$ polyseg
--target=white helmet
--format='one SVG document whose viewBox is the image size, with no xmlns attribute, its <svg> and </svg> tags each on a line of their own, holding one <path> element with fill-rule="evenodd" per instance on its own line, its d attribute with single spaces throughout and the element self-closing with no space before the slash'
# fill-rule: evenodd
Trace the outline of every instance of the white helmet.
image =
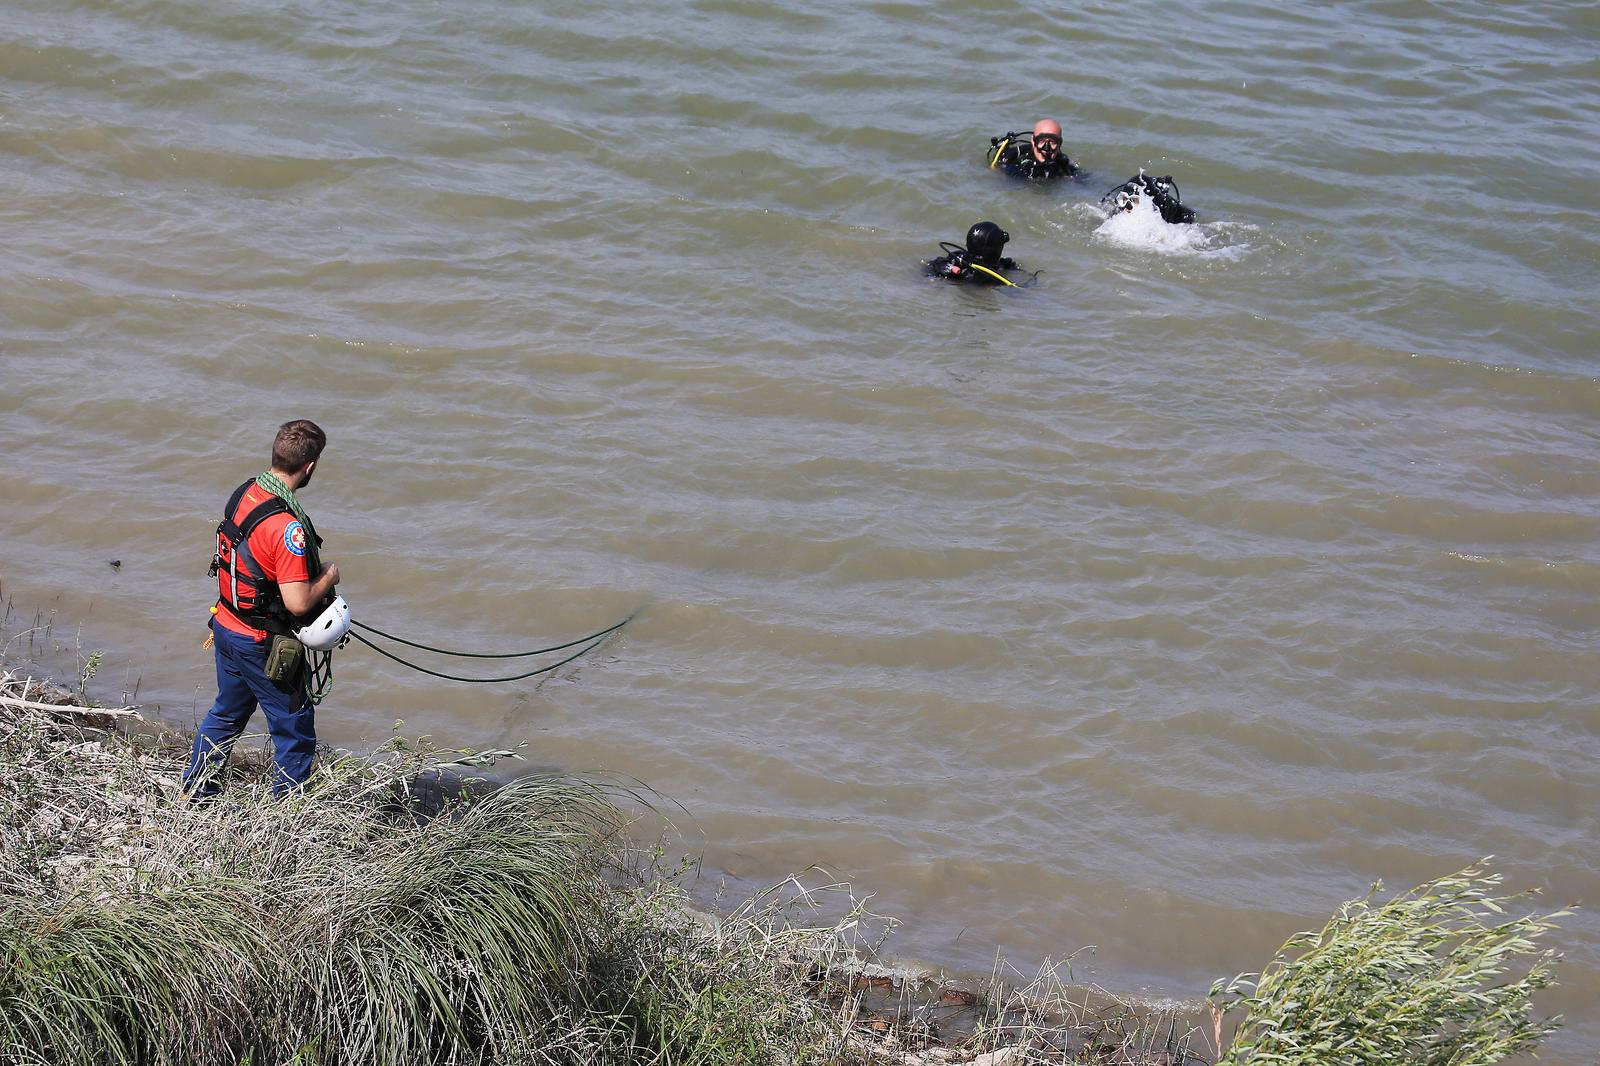
<svg viewBox="0 0 1600 1066">
<path fill-rule="evenodd" d="M 351 616 L 350 608 L 342 596 L 336 594 L 330 604 L 312 621 L 295 632 L 295 636 L 308 650 L 325 651 L 341 645 L 346 639 L 350 628 Z"/>
</svg>

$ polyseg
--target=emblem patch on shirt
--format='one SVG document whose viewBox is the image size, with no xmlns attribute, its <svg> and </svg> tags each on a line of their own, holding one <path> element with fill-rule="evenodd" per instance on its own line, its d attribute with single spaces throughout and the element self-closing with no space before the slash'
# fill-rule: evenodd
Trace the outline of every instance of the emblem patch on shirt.
<svg viewBox="0 0 1600 1066">
<path fill-rule="evenodd" d="M 293 520 L 284 530 L 284 539 L 285 547 L 296 556 L 304 556 L 306 548 L 306 536 L 302 523 Z"/>
</svg>

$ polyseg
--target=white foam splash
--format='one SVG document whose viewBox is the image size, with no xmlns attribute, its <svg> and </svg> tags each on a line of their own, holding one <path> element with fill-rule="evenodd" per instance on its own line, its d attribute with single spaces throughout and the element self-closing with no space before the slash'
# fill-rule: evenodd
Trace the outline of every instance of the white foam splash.
<svg viewBox="0 0 1600 1066">
<path fill-rule="evenodd" d="M 1224 222 L 1173 224 L 1164 221 L 1150 197 L 1138 197 L 1131 211 L 1111 211 L 1092 205 L 1081 205 L 1086 211 L 1105 219 L 1094 231 L 1094 239 L 1122 247 L 1168 255 L 1213 259 L 1236 259 L 1250 251 L 1249 243 L 1230 239 L 1234 233 L 1251 232 L 1255 228 Z"/>
</svg>

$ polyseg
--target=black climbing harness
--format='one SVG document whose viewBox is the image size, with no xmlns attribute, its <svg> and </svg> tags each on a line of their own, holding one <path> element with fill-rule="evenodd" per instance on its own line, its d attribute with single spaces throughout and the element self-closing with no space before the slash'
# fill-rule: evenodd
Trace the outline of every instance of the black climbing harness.
<svg viewBox="0 0 1600 1066">
<path fill-rule="evenodd" d="M 216 577 L 226 569 L 227 580 L 219 583 L 219 598 L 241 621 L 276 635 L 287 635 L 295 628 L 296 620 L 284 604 L 277 583 L 266 577 L 249 546 L 249 536 L 265 519 L 292 511 L 287 502 L 275 495 L 258 504 L 239 523 L 233 520 L 246 492 L 257 483 L 252 478 L 238 487 L 227 502 L 223 519 L 217 526 L 218 546 L 209 568 L 209 576 Z M 307 537 L 321 541 L 307 523 L 302 523 Z"/>
</svg>

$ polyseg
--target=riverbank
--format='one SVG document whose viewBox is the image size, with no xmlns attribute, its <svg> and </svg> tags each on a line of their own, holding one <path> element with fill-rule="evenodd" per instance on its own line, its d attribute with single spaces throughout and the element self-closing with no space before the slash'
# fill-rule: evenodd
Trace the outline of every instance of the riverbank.
<svg viewBox="0 0 1600 1066">
<path fill-rule="evenodd" d="M 1175 1022 L 1088 1000 L 1051 981 L 997 993 L 915 985 L 873 969 L 852 917 L 824 929 L 807 926 L 786 908 L 760 899 L 712 916 L 691 908 L 672 876 L 630 847 L 620 813 L 603 786 L 545 773 L 479 792 L 459 785 L 482 764 L 512 753 L 462 753 L 399 738 L 368 756 L 325 754 L 306 791 L 282 803 L 269 798 L 258 753 L 236 757 L 224 795 L 206 804 L 188 803 L 179 790 L 186 739 L 155 731 L 131 708 L 89 707 L 72 691 L 5 671 L 0 674 L 0 898 L 0 1061 L 192 1063 L 637 1062 L 998 1063 L 1047 1060 L 1179 1065 L 1202 1063 Z"/>
</svg>

